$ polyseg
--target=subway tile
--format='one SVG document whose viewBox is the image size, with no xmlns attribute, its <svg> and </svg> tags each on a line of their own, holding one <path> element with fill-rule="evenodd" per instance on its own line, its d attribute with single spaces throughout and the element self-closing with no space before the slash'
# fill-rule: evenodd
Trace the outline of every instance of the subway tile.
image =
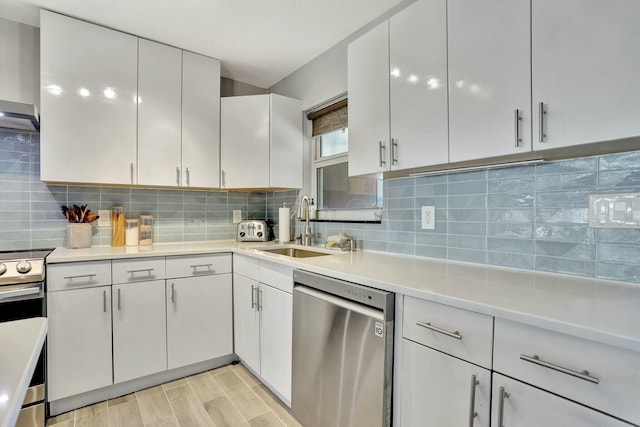
<svg viewBox="0 0 640 427">
<path fill-rule="evenodd" d="M 523 166 L 518 166 L 496 169 L 488 170 L 487 177 L 489 180 L 531 177 L 535 175 L 535 165 L 525 165 Z"/>
<path fill-rule="evenodd" d="M 388 231 L 395 231 L 414 232 L 416 226 L 414 221 L 388 221 L 387 223 L 387 227 Z"/>
<path fill-rule="evenodd" d="M 596 171 L 597 163 L 597 158 L 593 157 L 582 158 L 566 160 L 550 162 L 539 164 L 535 166 L 537 176 L 538 175 L 558 174 L 576 172 L 587 172 Z"/>
<path fill-rule="evenodd" d="M 621 192 L 636 192 L 640 191 L 640 166 L 638 169 L 613 171 L 600 172 L 599 175 L 598 189 L 603 190 Z"/>
<path fill-rule="evenodd" d="M 591 172 L 587 173 L 560 174 L 536 176 L 536 190 L 539 192 L 559 190 L 595 190 L 597 187 L 597 172 Z"/>
<path fill-rule="evenodd" d="M 526 238 L 531 239 L 533 236 L 533 224 L 527 223 L 487 223 L 487 235 L 492 237 L 515 238 Z"/>
<path fill-rule="evenodd" d="M 447 246 L 450 248 L 461 248 L 482 250 L 486 249 L 487 243 L 485 236 L 471 236 L 467 235 L 463 236 L 459 235 L 448 235 Z"/>
<path fill-rule="evenodd" d="M 415 245 L 415 255 L 421 257 L 426 257 L 443 259 L 447 259 L 447 247 L 438 246 Z"/>
<path fill-rule="evenodd" d="M 418 197 L 441 196 L 447 196 L 447 187 L 448 189 L 446 182 L 441 184 L 425 185 L 420 185 L 415 187 L 415 196 Z"/>
<path fill-rule="evenodd" d="M 380 241 L 386 241 L 387 239 L 387 232 L 386 228 L 379 227 L 381 228 L 379 229 L 373 229 L 365 227 L 364 231 L 365 233 L 365 238 L 368 242 L 369 240 Z"/>
<path fill-rule="evenodd" d="M 637 262 L 633 264 L 629 264 L 606 262 L 598 262 L 597 267 L 597 277 L 604 279 L 617 280 L 631 282 L 640 283 L 640 266 Z"/>
<path fill-rule="evenodd" d="M 487 227 L 485 222 L 448 222 L 448 234 L 471 235 L 487 235 Z"/>
<path fill-rule="evenodd" d="M 415 218 L 415 213 L 414 209 L 406 209 L 402 210 L 387 210 L 387 219 L 391 221 L 394 220 L 398 220 L 413 221 Z"/>
<path fill-rule="evenodd" d="M 514 193 L 531 192 L 535 191 L 535 182 L 533 177 L 528 177 L 524 178 L 503 179 L 497 180 L 489 180 L 487 192 L 495 194 L 504 193 Z"/>
<path fill-rule="evenodd" d="M 487 212 L 485 209 L 449 209 L 447 212 L 447 221 L 470 222 L 476 222 L 485 221 Z"/>
<path fill-rule="evenodd" d="M 597 242 L 616 243 L 627 243 L 640 245 L 640 229 L 613 229 L 603 228 L 597 230 Z"/>
<path fill-rule="evenodd" d="M 447 197 L 448 208 L 485 208 L 487 201 L 487 196 L 483 194 L 484 195 L 457 195 Z"/>
<path fill-rule="evenodd" d="M 573 223 L 588 224 L 589 220 L 588 216 L 588 208 L 542 208 L 536 209 L 536 222 L 541 223 Z"/>
<path fill-rule="evenodd" d="M 488 209 L 488 216 L 487 220 L 490 222 L 503 222 L 524 223 L 528 223 L 533 222 L 533 208 L 516 208 L 512 209 Z"/>
<path fill-rule="evenodd" d="M 450 173 L 448 176 L 448 182 L 451 183 L 466 181 L 485 181 L 487 177 L 487 170 L 478 170 L 480 171 L 475 171 L 455 173 Z"/>
<path fill-rule="evenodd" d="M 487 181 L 467 181 L 465 182 L 450 182 L 448 185 L 448 194 L 452 195 L 484 194 L 487 192 Z"/>
<path fill-rule="evenodd" d="M 534 254 L 534 244 L 533 240 L 529 239 L 508 238 L 496 237 L 487 237 L 487 249 L 490 251 L 507 253 L 530 254 Z"/>
<path fill-rule="evenodd" d="M 442 233 L 426 232 L 421 233 L 416 233 L 415 244 L 419 245 L 438 246 L 445 247 L 447 246 L 447 234 Z"/>
<path fill-rule="evenodd" d="M 592 243 L 568 242 L 544 241 L 539 240 L 535 242 L 535 251 L 536 255 L 566 258 L 583 259 L 594 260 L 596 253 L 596 246 Z"/>
<path fill-rule="evenodd" d="M 28 213 L 24 217 L 14 220 L 4 220 L 0 215 L 0 230 L 8 232 L 19 232 L 24 233 L 24 232 L 28 233 L 30 228 L 30 223 Z"/>
<path fill-rule="evenodd" d="M 414 255 L 415 251 L 413 244 L 400 243 L 396 242 L 389 241 L 387 245 L 387 252 L 391 252 L 397 254 Z"/>
<path fill-rule="evenodd" d="M 601 261 L 622 262 L 640 264 L 640 245 L 605 243 L 600 243 L 597 250 L 598 254 L 598 260 Z"/>
<path fill-rule="evenodd" d="M 417 208 L 423 206 L 434 206 L 440 209 L 446 209 L 449 202 L 447 196 L 435 196 L 433 197 L 421 197 L 415 198 L 414 206 Z"/>
<path fill-rule="evenodd" d="M 384 198 L 401 198 L 414 197 L 415 193 L 415 186 L 411 183 L 403 186 L 390 186 L 384 194 Z"/>
<path fill-rule="evenodd" d="M 564 208 L 571 207 L 588 207 L 589 195 L 593 192 L 578 190 L 572 191 L 564 191 L 544 193 L 537 193 L 536 198 L 536 207 L 560 207 Z"/>
<path fill-rule="evenodd" d="M 487 264 L 512 268 L 526 269 L 530 270 L 533 269 L 534 263 L 534 259 L 533 255 L 517 254 L 513 253 L 493 252 L 491 251 L 487 253 Z"/>
<path fill-rule="evenodd" d="M 591 277 L 595 276 L 595 261 L 590 261 L 571 259 L 541 256 L 535 255 L 535 269 L 539 271 L 543 271 L 568 274 L 582 276 L 587 276 Z"/>
<path fill-rule="evenodd" d="M 385 199 L 385 209 L 391 210 L 396 209 L 414 209 L 414 198 L 401 198 L 399 199 Z"/>
<path fill-rule="evenodd" d="M 443 173 L 442 175 L 433 175 L 417 177 L 415 179 L 415 186 L 426 185 L 439 184 L 443 183 L 447 183 L 447 174 Z"/>
<path fill-rule="evenodd" d="M 452 260 L 468 262 L 480 264 L 486 264 L 486 253 L 485 251 L 466 249 L 452 248 L 448 248 L 448 259 Z"/>
<path fill-rule="evenodd" d="M 595 230 L 583 224 L 537 224 L 535 231 L 535 238 L 539 240 L 556 240 L 568 242 L 588 242 L 590 243 L 595 241 Z"/>
<path fill-rule="evenodd" d="M 391 243 L 391 242 L 398 243 L 408 243 L 413 244 L 415 240 L 415 235 L 413 232 L 395 231 L 387 231 L 387 241 Z"/>
<path fill-rule="evenodd" d="M 366 240 L 365 241 L 363 249 L 370 250 L 374 251 L 387 252 L 388 246 L 387 241 Z"/>
<path fill-rule="evenodd" d="M 520 193 L 516 194 L 487 194 L 487 208 L 496 208 L 501 207 L 506 208 L 529 207 L 533 206 L 535 197 L 533 193 Z"/>
<path fill-rule="evenodd" d="M 640 151 L 635 151 L 626 153 L 601 156 L 599 159 L 599 170 L 602 171 L 614 170 L 631 169 L 640 169 Z"/>
</svg>

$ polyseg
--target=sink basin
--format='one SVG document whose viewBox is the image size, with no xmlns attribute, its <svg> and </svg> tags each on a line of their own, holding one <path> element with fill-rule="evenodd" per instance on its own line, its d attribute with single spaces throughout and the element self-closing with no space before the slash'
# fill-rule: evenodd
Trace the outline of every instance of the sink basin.
<svg viewBox="0 0 640 427">
<path fill-rule="evenodd" d="M 296 258 L 304 258 L 329 255 L 328 253 L 320 252 L 298 248 L 273 248 L 271 249 L 261 249 L 262 252 L 272 253 L 274 254 L 283 255 Z"/>
</svg>

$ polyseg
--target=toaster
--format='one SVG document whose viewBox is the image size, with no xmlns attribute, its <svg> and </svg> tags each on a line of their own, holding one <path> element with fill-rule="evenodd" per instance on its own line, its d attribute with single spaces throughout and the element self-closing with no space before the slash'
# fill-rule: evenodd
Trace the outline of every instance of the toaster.
<svg viewBox="0 0 640 427">
<path fill-rule="evenodd" d="M 238 223 L 237 228 L 236 241 L 241 242 L 259 242 L 268 241 L 270 236 L 270 230 L 266 221 L 258 220 L 246 220 Z"/>
</svg>

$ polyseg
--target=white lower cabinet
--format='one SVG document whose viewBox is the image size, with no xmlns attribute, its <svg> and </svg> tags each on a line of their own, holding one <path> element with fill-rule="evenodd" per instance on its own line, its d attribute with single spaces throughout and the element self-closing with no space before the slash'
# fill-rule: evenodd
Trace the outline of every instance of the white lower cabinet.
<svg viewBox="0 0 640 427">
<path fill-rule="evenodd" d="M 402 370 L 403 374 L 402 389 L 401 426 L 489 426 L 491 389 L 491 374 L 488 370 L 403 338 Z"/>
<path fill-rule="evenodd" d="M 118 383 L 163 371 L 167 369 L 165 286 L 165 280 L 157 280 L 130 284 L 112 285 L 113 339 L 113 371 L 114 383 Z"/>
<path fill-rule="evenodd" d="M 574 426 L 587 427 L 629 427 L 629 424 L 589 408 L 515 380 L 493 373 L 493 386 L 492 427 L 527 427 L 531 426 L 560 427 Z"/>
<path fill-rule="evenodd" d="M 243 276 L 239 274 L 234 274 L 234 287 L 233 291 L 234 307 L 234 324 L 235 352 L 243 361 L 247 365 L 256 372 L 260 372 L 260 314 L 255 307 L 255 291 L 259 286 L 259 282 Z"/>
<path fill-rule="evenodd" d="M 48 369 L 47 373 L 48 401 L 53 401 L 107 386 L 112 385 L 112 334 L 111 311 L 111 285 L 70 290 L 47 292 L 47 309 L 49 325 L 47 344 Z"/>
<path fill-rule="evenodd" d="M 168 368 L 172 369 L 228 355 L 233 353 L 232 317 L 232 292 L 231 273 L 172 279 L 166 280 L 167 316 L 167 348 Z"/>
</svg>

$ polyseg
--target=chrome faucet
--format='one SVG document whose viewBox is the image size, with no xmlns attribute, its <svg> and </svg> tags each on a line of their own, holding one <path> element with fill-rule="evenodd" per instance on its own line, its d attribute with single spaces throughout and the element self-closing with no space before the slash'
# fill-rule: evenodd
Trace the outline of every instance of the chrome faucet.
<svg viewBox="0 0 640 427">
<path fill-rule="evenodd" d="M 305 217 L 306 221 L 305 231 L 302 237 L 302 242 L 304 246 L 311 246 L 312 235 L 310 223 L 310 219 L 309 208 L 310 200 L 308 196 L 303 196 L 300 203 L 298 213 L 298 218 L 301 219 L 304 212 L 304 205 L 306 200 L 306 213 Z"/>
</svg>

